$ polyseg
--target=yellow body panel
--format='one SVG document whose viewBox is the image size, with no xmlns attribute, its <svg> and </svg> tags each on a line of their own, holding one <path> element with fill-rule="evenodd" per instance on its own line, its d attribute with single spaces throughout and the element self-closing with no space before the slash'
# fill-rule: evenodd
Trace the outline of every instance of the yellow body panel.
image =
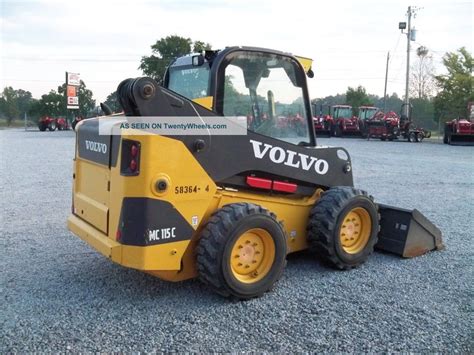
<svg viewBox="0 0 474 355">
<path fill-rule="evenodd" d="M 68 218 L 68 228 L 86 242 L 102 254 L 117 263 L 127 267 L 145 271 L 150 270 L 180 270 L 181 259 L 190 241 L 179 241 L 179 242 L 143 247 L 123 245 L 116 241 L 112 240 L 89 224 L 76 216 L 73 215 Z"/>
<path fill-rule="evenodd" d="M 309 73 L 307 72 L 311 69 L 313 60 L 309 58 L 299 56 L 295 56 L 296 58 L 300 63 L 303 66 L 305 73 Z"/>
<path fill-rule="evenodd" d="M 193 102 L 197 103 L 206 108 L 209 110 L 212 110 L 213 102 L 213 97 L 211 96 L 205 96 L 207 97 L 202 97 L 193 99 Z"/>
</svg>

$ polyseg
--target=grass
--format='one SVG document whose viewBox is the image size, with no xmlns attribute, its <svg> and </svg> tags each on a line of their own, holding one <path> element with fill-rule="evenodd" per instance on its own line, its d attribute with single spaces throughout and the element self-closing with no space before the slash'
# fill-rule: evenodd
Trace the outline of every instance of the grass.
<svg viewBox="0 0 474 355">
<path fill-rule="evenodd" d="M 25 125 L 24 120 L 14 120 L 10 122 L 10 125 L 7 124 L 7 120 L 5 119 L 0 119 L 0 129 L 17 128 L 24 128 Z M 27 127 L 31 128 L 32 127 L 37 127 L 37 125 L 35 122 L 28 120 L 27 123 Z"/>
</svg>

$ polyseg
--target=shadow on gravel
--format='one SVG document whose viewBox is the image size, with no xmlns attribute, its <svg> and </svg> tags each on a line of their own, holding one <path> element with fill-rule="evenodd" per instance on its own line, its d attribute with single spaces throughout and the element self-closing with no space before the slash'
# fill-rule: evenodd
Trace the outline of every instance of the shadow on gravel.
<svg viewBox="0 0 474 355">
<path fill-rule="evenodd" d="M 195 279 L 178 282 L 168 282 L 139 271 L 125 268 L 111 262 L 95 252 L 91 251 L 86 253 L 64 256 L 64 260 L 53 270 L 42 270 L 41 274 L 49 274 L 44 281 L 47 286 L 47 290 L 41 287 L 49 296 L 42 295 L 47 298 L 51 298 L 51 291 L 58 299 L 67 299 L 74 304 L 86 304 L 90 306 L 99 305 L 105 302 L 115 308 L 131 304 L 136 305 L 153 307 L 157 304 L 166 303 L 170 300 L 182 307 L 214 307 L 220 304 L 234 303 L 236 301 L 224 298 L 216 294 L 206 285 Z M 274 289 L 279 289 L 283 283 L 288 287 L 293 287 L 293 284 L 304 283 L 306 278 L 317 279 L 340 273 L 322 264 L 310 252 L 297 252 L 289 255 L 286 269 L 280 281 Z M 197 304 L 195 299 L 200 299 Z"/>
</svg>

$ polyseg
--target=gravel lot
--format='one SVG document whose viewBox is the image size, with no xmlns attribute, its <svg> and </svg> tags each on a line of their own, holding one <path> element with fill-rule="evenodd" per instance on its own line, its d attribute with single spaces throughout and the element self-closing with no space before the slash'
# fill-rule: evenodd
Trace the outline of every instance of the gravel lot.
<svg viewBox="0 0 474 355">
<path fill-rule="evenodd" d="M 320 139 L 320 143 L 346 147 L 352 155 L 356 186 L 367 190 L 380 202 L 421 210 L 442 229 L 447 250 L 408 260 L 377 252 L 362 268 L 347 272 L 337 272 L 326 268 L 306 253 L 290 256 L 285 274 L 273 291 L 262 298 L 244 302 L 231 302 L 213 294 L 198 281 L 168 283 L 139 272 L 115 265 L 94 251 L 66 229 L 66 219 L 70 211 L 72 164 L 75 133 L 2 130 L 0 134 L 0 250 L 1 333 L 0 353 L 42 351 L 66 352 L 157 351 L 310 351 L 323 352 L 348 351 L 473 352 L 473 319 L 472 315 L 473 277 L 474 147 L 449 147 L 442 144 L 368 141 L 353 139 Z"/>
</svg>

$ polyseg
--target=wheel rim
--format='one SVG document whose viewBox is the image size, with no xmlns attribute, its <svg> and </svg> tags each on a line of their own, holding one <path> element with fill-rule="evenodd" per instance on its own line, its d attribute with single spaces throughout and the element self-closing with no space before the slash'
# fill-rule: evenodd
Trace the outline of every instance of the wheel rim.
<svg viewBox="0 0 474 355">
<path fill-rule="evenodd" d="M 340 242 L 344 251 L 349 254 L 356 254 L 363 250 L 367 244 L 371 233 L 371 217 L 366 209 L 358 207 L 349 211 L 343 218 L 339 234 Z"/>
<path fill-rule="evenodd" d="M 232 273 L 235 278 L 241 282 L 246 283 L 254 283 L 259 281 L 265 277 L 269 272 L 273 264 L 275 257 L 275 244 L 269 232 L 263 229 L 258 228 L 254 228 L 248 230 L 237 238 L 232 248 L 230 264 Z"/>
</svg>

